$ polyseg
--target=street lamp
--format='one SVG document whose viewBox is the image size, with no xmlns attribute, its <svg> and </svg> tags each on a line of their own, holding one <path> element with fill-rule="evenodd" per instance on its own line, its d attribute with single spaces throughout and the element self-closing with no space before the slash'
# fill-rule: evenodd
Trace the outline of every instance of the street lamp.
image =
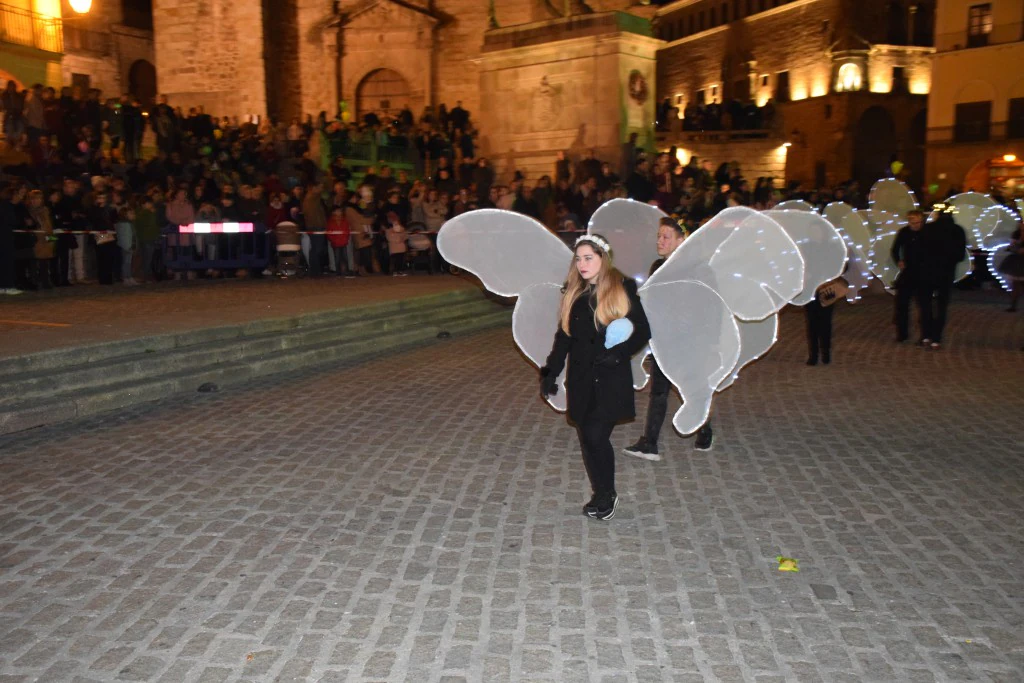
<svg viewBox="0 0 1024 683">
<path fill-rule="evenodd" d="M 92 4 L 92 0 L 69 0 L 69 3 L 73 11 L 79 14 L 84 14 L 89 12 Z"/>
</svg>

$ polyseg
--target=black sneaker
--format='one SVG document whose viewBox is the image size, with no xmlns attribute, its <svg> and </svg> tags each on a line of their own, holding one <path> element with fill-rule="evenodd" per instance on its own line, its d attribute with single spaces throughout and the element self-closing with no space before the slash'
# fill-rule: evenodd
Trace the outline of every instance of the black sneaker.
<svg viewBox="0 0 1024 683">
<path fill-rule="evenodd" d="M 661 461 L 658 451 L 657 443 L 649 443 L 645 437 L 641 437 L 636 443 L 624 449 L 624 453 L 642 459 L 653 461 Z"/>
<path fill-rule="evenodd" d="M 713 441 L 713 432 L 712 428 L 708 423 L 698 430 L 694 446 L 697 450 L 704 451 L 708 451 L 712 449 Z"/>
<path fill-rule="evenodd" d="M 612 519 L 614 516 L 618 501 L 618 496 L 614 493 L 609 494 L 600 494 L 595 496 L 592 500 L 584 509 L 586 515 L 592 518 L 606 521 Z"/>
</svg>

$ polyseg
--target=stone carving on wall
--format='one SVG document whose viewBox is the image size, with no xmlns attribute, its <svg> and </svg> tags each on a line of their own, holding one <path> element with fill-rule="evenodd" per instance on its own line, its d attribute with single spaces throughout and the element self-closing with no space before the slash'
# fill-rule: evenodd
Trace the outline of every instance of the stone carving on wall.
<svg viewBox="0 0 1024 683">
<path fill-rule="evenodd" d="M 561 84 L 551 85 L 546 74 L 541 80 L 539 85 L 533 93 L 533 108 L 532 125 L 528 128 L 534 132 L 540 132 L 558 129 L 563 109 Z"/>
</svg>

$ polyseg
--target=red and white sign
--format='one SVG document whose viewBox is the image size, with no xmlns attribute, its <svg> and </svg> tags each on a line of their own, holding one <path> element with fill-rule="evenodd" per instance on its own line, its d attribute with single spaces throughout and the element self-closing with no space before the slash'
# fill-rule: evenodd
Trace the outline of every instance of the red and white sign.
<svg viewBox="0 0 1024 683">
<path fill-rule="evenodd" d="M 252 223 L 194 223 L 192 224 L 179 226 L 179 233 L 208 234 L 212 234 L 223 233 L 228 234 L 251 233 L 254 231 Z"/>
</svg>

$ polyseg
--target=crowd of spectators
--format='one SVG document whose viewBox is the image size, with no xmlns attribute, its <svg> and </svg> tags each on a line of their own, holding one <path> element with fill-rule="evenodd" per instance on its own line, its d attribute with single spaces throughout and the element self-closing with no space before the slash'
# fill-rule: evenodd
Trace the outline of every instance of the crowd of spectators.
<svg viewBox="0 0 1024 683">
<path fill-rule="evenodd" d="M 688 103 L 679 117 L 679 108 L 674 106 L 669 98 L 665 98 L 658 106 L 656 112 L 657 130 L 662 131 L 672 131 L 680 128 L 684 131 L 755 131 L 770 130 L 776 125 L 776 106 L 771 98 L 761 107 L 751 100 L 745 104 L 739 100 L 733 99 L 721 104 L 713 102 L 706 104 L 695 102 Z"/>
<path fill-rule="evenodd" d="M 627 197 L 656 204 L 692 230 L 726 206 L 743 205 L 767 209 L 784 198 L 799 196 L 819 205 L 842 198 L 858 206 L 863 200 L 855 183 L 826 192 L 780 187 L 774 178 L 746 178 L 736 162 L 715 167 L 694 157 L 682 165 L 674 150 L 650 156 L 631 137 L 614 160 L 600 160 L 594 150 L 559 153 L 551 174 L 529 179 L 517 171 L 508 183 L 499 183 L 489 160 L 476 155 L 476 135 L 469 113 L 461 105 L 424 112 L 417 121 L 408 108 L 384 117 L 374 112 L 355 122 L 343 113 L 281 122 L 211 116 L 198 107 L 187 111 L 171 107 L 163 97 L 150 109 L 127 97 L 103 101 L 100 92 L 65 89 L 58 97 L 52 89 L 37 86 L 24 93 L 9 85 L 3 96 L 5 140 L 0 142 L 0 163 L 6 180 L 0 200 L 0 240 L 11 241 L 15 263 L 1 267 L 0 289 L 10 292 L 87 282 L 135 284 L 140 279 L 251 274 L 214 268 L 167 274 L 161 239 L 167 227 L 198 222 L 252 222 L 260 234 L 286 223 L 303 232 L 305 270 L 314 277 L 333 271 L 336 275 L 405 274 L 411 255 L 426 251 L 431 272 L 439 265 L 429 237 L 449 218 L 477 208 L 497 207 L 530 215 L 558 233 L 582 231 L 598 206 L 614 197 Z M 343 151 L 355 155 L 369 144 L 395 151 L 392 163 L 349 162 Z M 196 257 L 215 261 L 221 239 L 196 239 Z"/>
</svg>

